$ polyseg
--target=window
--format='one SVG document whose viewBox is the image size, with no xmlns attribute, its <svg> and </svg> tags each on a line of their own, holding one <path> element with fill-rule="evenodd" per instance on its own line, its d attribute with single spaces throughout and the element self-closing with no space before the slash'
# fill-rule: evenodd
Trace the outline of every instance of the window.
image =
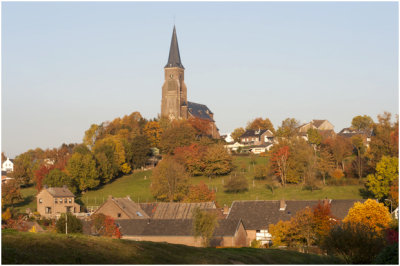
<svg viewBox="0 0 400 266">
<path fill-rule="evenodd" d="M 72 198 L 69 198 L 69 203 L 72 203 Z"/>
<path fill-rule="evenodd" d="M 42 198 L 39 198 L 39 203 L 41 204 L 43 202 Z"/>
<path fill-rule="evenodd" d="M 46 215 L 47 214 L 51 214 L 51 207 L 46 207 L 45 210 Z"/>
<path fill-rule="evenodd" d="M 64 203 L 67 203 L 67 198 L 65 198 L 64 201 Z"/>
<path fill-rule="evenodd" d="M 54 201 L 57 205 L 58 202 L 57 197 L 56 199 L 55 197 Z"/>
<path fill-rule="evenodd" d="M 118 213 L 117 216 L 119 219 L 121 217 L 121 213 Z"/>
<path fill-rule="evenodd" d="M 256 230 L 256 233 L 260 233 L 260 230 Z"/>
</svg>

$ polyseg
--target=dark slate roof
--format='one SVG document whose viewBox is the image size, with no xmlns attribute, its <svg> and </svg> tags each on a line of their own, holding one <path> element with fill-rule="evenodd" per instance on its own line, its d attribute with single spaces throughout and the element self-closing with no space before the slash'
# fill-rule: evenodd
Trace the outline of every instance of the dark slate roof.
<svg viewBox="0 0 400 266">
<path fill-rule="evenodd" d="M 188 107 L 188 109 L 189 113 L 195 117 L 202 119 L 213 121 L 215 121 L 211 118 L 210 114 L 213 114 L 209 108 L 205 105 L 187 101 Z"/>
<path fill-rule="evenodd" d="M 374 136 L 374 133 L 372 129 L 358 130 L 354 129 L 350 127 L 351 128 L 344 128 L 337 134 L 346 137 L 351 137 L 357 135 L 363 135 L 367 137 L 369 137 Z"/>
<path fill-rule="evenodd" d="M 146 220 L 124 219 L 115 221 L 119 225 L 122 235 L 131 236 L 193 236 L 193 220 L 190 219 L 182 220 L 165 219 L 159 220 L 150 219 Z M 239 228 L 240 220 L 218 220 L 218 225 L 214 232 L 214 236 L 232 236 L 236 233 L 238 226 Z"/>
<path fill-rule="evenodd" d="M 316 200 L 289 200 L 285 201 L 286 205 L 286 209 L 284 211 L 280 211 L 280 201 L 276 200 L 269 201 L 234 201 L 228 215 L 227 219 L 242 219 L 245 229 L 250 230 L 268 229 L 269 224 L 275 224 L 281 220 L 284 221 L 290 220 L 291 217 L 294 217 L 297 212 L 307 207 L 311 208 L 317 205 L 320 201 Z M 362 202 L 365 200 L 331 200 L 331 207 L 332 215 L 341 220 L 347 215 L 349 209 L 353 206 L 354 202 L 360 201 Z"/>
<path fill-rule="evenodd" d="M 246 132 L 241 135 L 240 138 L 249 137 L 258 137 L 265 133 L 266 132 L 268 131 L 265 129 L 263 130 L 246 130 Z"/>
<path fill-rule="evenodd" d="M 185 69 L 184 68 L 181 62 L 178 44 L 176 30 L 174 25 L 173 31 L 170 48 L 169 56 L 167 64 L 166 63 L 165 68 L 177 67 L 181 68 Z"/>
<path fill-rule="evenodd" d="M 53 187 L 45 188 L 52 196 L 57 197 L 75 197 L 73 193 L 65 186 L 63 187 Z"/>
<path fill-rule="evenodd" d="M 171 219 L 192 219 L 193 210 L 197 207 L 201 209 L 215 209 L 216 207 L 214 202 L 187 203 L 177 203 L 162 202 L 158 203 L 143 203 L 139 206 L 153 219 L 164 219 L 162 220 Z"/>
</svg>

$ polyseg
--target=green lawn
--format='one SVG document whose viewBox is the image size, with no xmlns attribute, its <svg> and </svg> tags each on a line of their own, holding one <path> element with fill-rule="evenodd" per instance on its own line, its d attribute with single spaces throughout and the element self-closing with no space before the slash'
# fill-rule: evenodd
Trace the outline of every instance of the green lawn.
<svg viewBox="0 0 400 266">
<path fill-rule="evenodd" d="M 253 179 L 254 173 L 253 165 L 250 162 L 250 157 L 234 157 L 234 162 L 240 169 L 240 165 L 246 164 L 246 172 L 244 172 L 249 184 L 249 189 L 247 192 L 234 194 L 224 192 L 223 183 L 227 182 L 230 176 L 217 177 L 212 179 L 202 176 L 191 178 L 191 183 L 196 184 L 203 181 L 211 188 L 216 189 L 216 200 L 222 206 L 225 204 L 229 205 L 235 200 L 274 200 L 283 198 L 288 200 L 292 199 L 303 200 L 322 199 L 326 198 L 339 199 L 362 199 L 358 189 L 364 188 L 362 185 L 342 186 L 326 186 L 320 190 L 315 190 L 312 192 L 307 190 L 303 190 L 301 185 L 289 185 L 285 188 L 278 188 L 272 193 L 266 186 L 266 181 Z M 151 174 L 151 170 L 142 172 L 138 172 L 119 178 L 113 182 L 93 191 L 90 191 L 77 198 L 86 206 L 98 206 L 107 199 L 108 195 L 115 197 L 124 197 L 129 195 L 133 201 L 142 202 L 151 202 L 155 201 L 150 192 Z M 35 210 L 36 202 L 26 201 L 20 208 L 23 210 L 28 207 Z M 23 195 L 31 196 L 36 193 L 34 188 L 22 189 Z M 256 164 L 266 164 L 266 157 L 256 157 Z"/>
<path fill-rule="evenodd" d="M 304 254 L 298 252 L 274 249 L 230 248 L 198 248 L 164 243 L 142 242 L 96 237 L 77 234 L 73 235 L 64 235 L 52 233 L 26 233 L 7 230 L 2 230 L 2 264 L 344 264 L 339 258 L 310 254 Z"/>
</svg>

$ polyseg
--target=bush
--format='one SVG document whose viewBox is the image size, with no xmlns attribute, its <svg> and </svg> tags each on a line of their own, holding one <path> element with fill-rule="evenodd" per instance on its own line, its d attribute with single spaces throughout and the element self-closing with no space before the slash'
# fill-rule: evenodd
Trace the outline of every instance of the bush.
<svg viewBox="0 0 400 266">
<path fill-rule="evenodd" d="M 257 165 L 256 167 L 255 165 L 254 178 L 255 179 L 261 180 L 266 179 L 267 175 L 267 167 L 263 165 Z"/>
<path fill-rule="evenodd" d="M 399 251 L 398 243 L 395 243 L 391 245 L 384 248 L 376 257 L 373 262 L 375 264 L 393 264 L 398 265 L 399 261 L 399 254 L 398 249 Z"/>
<path fill-rule="evenodd" d="M 70 213 L 66 213 L 68 214 L 62 214 L 60 218 L 57 221 L 56 225 L 56 229 L 58 233 L 66 233 L 66 216 L 67 218 L 67 227 L 68 233 L 82 233 L 82 222 L 76 217 L 72 214 Z"/>
<path fill-rule="evenodd" d="M 248 190 L 248 184 L 247 179 L 241 174 L 237 173 L 236 172 L 234 176 L 231 176 L 230 180 L 224 185 L 225 191 L 225 192 L 229 192 L 234 193 L 243 192 Z"/>
<path fill-rule="evenodd" d="M 261 241 L 254 239 L 251 241 L 251 248 L 261 248 Z"/>
<path fill-rule="evenodd" d="M 381 251 L 384 246 L 385 242 L 383 235 L 376 232 L 376 231 L 361 224 L 342 223 L 344 224 L 334 227 L 324 239 L 321 246 L 330 253 L 342 255 L 346 262 L 352 264 L 368 264 L 372 263 L 377 254 Z"/>
<path fill-rule="evenodd" d="M 344 175 L 343 171 L 339 169 L 335 169 L 335 171 L 334 169 L 330 175 L 334 178 L 337 179 L 341 179 Z"/>
</svg>

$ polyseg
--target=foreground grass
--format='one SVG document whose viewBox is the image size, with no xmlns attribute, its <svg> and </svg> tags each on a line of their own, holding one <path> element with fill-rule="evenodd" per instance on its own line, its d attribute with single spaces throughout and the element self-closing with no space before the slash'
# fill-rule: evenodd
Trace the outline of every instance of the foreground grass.
<svg viewBox="0 0 400 266">
<path fill-rule="evenodd" d="M 213 178 L 203 177 L 205 176 L 193 177 L 189 180 L 193 184 L 197 184 L 203 182 L 216 191 L 216 201 L 222 206 L 225 204 L 230 206 L 233 200 L 278 200 L 283 198 L 289 200 L 315 200 L 327 198 L 336 199 L 361 199 L 362 197 L 358 191 L 364 187 L 362 185 L 334 186 L 326 186 L 319 190 L 310 191 L 306 190 L 300 185 L 288 185 L 287 187 L 275 189 L 273 192 L 267 188 L 265 180 L 254 180 L 254 166 L 251 162 L 250 157 L 234 157 L 234 163 L 239 169 L 243 168 L 247 169 L 243 173 L 248 180 L 249 188 L 247 192 L 233 194 L 224 192 L 224 184 L 229 180 L 230 176 L 225 176 Z M 124 197 L 128 195 L 136 202 L 154 202 L 155 200 L 151 194 L 150 189 L 152 170 L 137 172 L 121 177 L 110 183 L 103 186 L 96 190 L 90 191 L 77 198 L 86 206 L 98 206 L 106 200 L 109 194 L 115 197 Z M 33 210 L 36 209 L 36 202 L 32 196 L 37 192 L 34 188 L 21 189 L 23 193 L 32 199 L 32 201 L 27 200 L 18 207 L 22 212 L 28 207 Z M 256 157 L 255 165 L 266 164 L 266 157 Z"/>
<path fill-rule="evenodd" d="M 210 248 L 199 248 L 163 243 L 139 242 L 81 235 L 66 235 L 46 233 L 38 234 L 3 230 L 2 235 L 2 264 L 240 264 L 339 264 L 344 263 L 338 258 L 273 249 L 229 248 L 218 249 Z"/>
</svg>

